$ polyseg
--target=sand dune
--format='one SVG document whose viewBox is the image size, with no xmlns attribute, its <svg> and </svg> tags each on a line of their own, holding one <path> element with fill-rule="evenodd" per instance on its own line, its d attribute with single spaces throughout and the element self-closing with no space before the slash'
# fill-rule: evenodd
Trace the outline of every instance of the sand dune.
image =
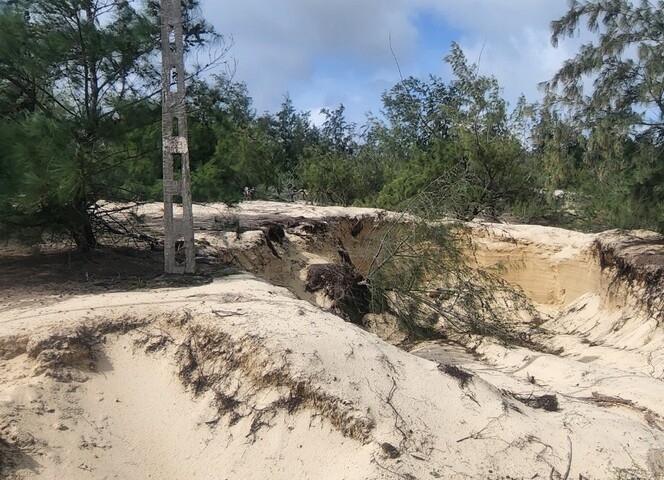
<svg viewBox="0 0 664 480">
<path fill-rule="evenodd" d="M 540 478 L 591 479 L 664 478 L 664 366 L 659 288 L 655 278 L 662 239 L 647 232 L 588 235 L 544 227 L 479 224 L 472 225 L 480 265 L 504 264 L 506 279 L 521 287 L 540 308 L 547 334 L 541 337 L 558 355 L 504 346 L 490 339 L 468 338 L 475 355 L 455 345 L 427 342 L 406 351 L 314 305 L 317 299 L 303 291 L 303 274 L 309 264 L 334 260 L 336 253 L 328 238 L 341 235 L 362 217 L 376 225 L 395 218 L 369 209 L 328 209 L 311 206 L 249 202 L 231 212 L 242 219 L 269 217 L 299 218 L 298 225 L 286 229 L 286 241 L 271 253 L 260 230 L 238 236 L 215 231 L 212 224 L 231 213 L 223 206 L 197 207 L 197 238 L 207 243 L 200 249 L 243 265 L 250 272 L 225 276 L 205 285 L 50 298 L 48 302 L 4 302 L 0 307 L 0 476 L 11 479 L 190 479 L 291 479 L 464 478 L 475 479 Z M 333 236 L 307 234 L 301 223 L 334 220 Z M 155 205 L 143 210 L 148 225 L 161 215 Z M 350 252 L 354 248 L 367 238 L 343 237 Z"/>
</svg>

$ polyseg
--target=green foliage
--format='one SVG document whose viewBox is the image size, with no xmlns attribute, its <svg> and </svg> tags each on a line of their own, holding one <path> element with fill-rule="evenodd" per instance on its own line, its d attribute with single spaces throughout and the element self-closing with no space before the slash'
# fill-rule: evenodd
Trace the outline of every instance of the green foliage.
<svg viewBox="0 0 664 480">
<path fill-rule="evenodd" d="M 309 191 L 310 196 L 318 201 L 343 205 L 350 204 L 361 196 L 363 188 L 361 184 L 363 174 L 356 169 L 363 168 L 354 153 L 357 146 L 355 139 L 355 125 L 346 121 L 344 113 L 345 107 L 341 105 L 335 110 L 322 109 L 321 113 L 326 117 L 321 129 L 320 142 L 304 149 L 299 163 L 298 174 L 304 187 Z"/>
<path fill-rule="evenodd" d="M 8 232 L 27 226 L 67 231 L 80 248 L 95 247 L 96 241 L 91 214 L 93 205 L 100 199 L 125 199 L 128 195 L 127 189 L 146 184 L 140 176 L 154 173 L 154 132 L 155 110 L 142 103 L 159 93 L 160 75 L 154 60 L 159 28 L 158 13 L 153 4 L 144 9 L 137 8 L 134 2 L 62 0 L 19 0 L 0 4 L 0 100 L 4 123 L 10 125 L 11 137 L 2 135 L 3 165 L 15 165 L 9 186 L 0 193 L 0 203 L 8 207 L 0 213 L 0 224 L 3 231 Z M 191 21 L 185 26 L 191 47 L 203 43 L 215 37 L 204 23 Z M 187 12 L 196 10 L 198 2 L 182 3 Z M 121 168 L 125 163 L 133 161 L 139 166 Z M 140 129 L 146 138 L 135 135 Z M 122 178 L 122 171 L 131 178 Z"/>
<path fill-rule="evenodd" d="M 138 100 L 133 105 L 122 108 L 128 112 L 121 117 L 118 123 L 119 128 L 117 141 L 113 143 L 113 148 L 117 150 L 118 165 L 112 165 L 103 173 L 102 183 L 106 190 L 101 194 L 102 198 L 124 201 L 140 200 L 138 201 L 157 200 L 163 198 L 162 174 L 161 121 L 161 105 L 155 100 Z"/>
<path fill-rule="evenodd" d="M 346 155 L 336 152 L 324 151 L 315 148 L 308 151 L 300 166 L 299 177 L 303 185 L 309 193 L 311 199 L 324 203 L 330 203 L 340 205 L 350 205 L 356 203 L 366 203 L 371 201 L 372 196 L 381 189 L 384 183 L 381 163 L 368 150 L 354 155 Z"/>
<path fill-rule="evenodd" d="M 597 35 L 597 40 L 583 45 L 575 57 L 565 62 L 563 66 L 545 86 L 551 92 L 561 89 L 559 99 L 572 106 L 591 123 L 598 115 L 603 116 L 608 111 L 617 117 L 624 118 L 630 126 L 640 125 L 663 129 L 664 105 L 662 101 L 662 90 L 664 82 L 664 1 L 592 0 L 588 1 L 571 1 L 568 11 L 563 17 L 551 23 L 552 41 L 555 46 L 564 38 L 574 36 L 581 20 L 585 18 L 587 28 Z M 592 92 L 584 92 L 584 82 L 589 78 L 594 78 Z"/>
<path fill-rule="evenodd" d="M 319 141 L 303 151 L 297 172 L 302 185 L 308 192 L 310 198 L 320 202 L 344 205 L 373 203 L 377 194 L 383 187 L 389 171 L 380 147 L 368 142 L 361 144 L 357 141 L 356 125 L 347 121 L 344 114 L 344 106 L 340 105 L 336 110 L 323 109 L 322 112 L 326 117 L 318 136 L 311 135 Z"/>
<path fill-rule="evenodd" d="M 527 221 L 555 223 L 581 228 L 642 227 L 664 230 L 664 188 L 664 102 L 664 1 L 586 0 L 570 2 L 567 14 L 551 24 L 554 44 L 574 34 L 584 20 L 597 39 L 583 46 L 544 87 L 548 95 L 542 105 L 529 105 L 521 98 L 511 112 L 494 77 L 482 75 L 455 43 L 445 58 L 454 75 L 448 83 L 435 76 L 406 78 L 382 94 L 383 112 L 361 127 L 347 120 L 344 106 L 321 110 L 326 119 L 320 127 L 312 126 L 308 112 L 298 112 L 287 94 L 278 112 L 256 115 L 247 87 L 226 74 L 188 82 L 189 140 L 194 201 L 240 200 L 244 187 L 254 187 L 259 197 L 292 198 L 304 188 L 310 200 L 347 205 L 369 205 L 413 211 L 414 204 L 430 213 L 434 205 L 412 199 L 436 198 L 437 215 L 463 219 L 512 213 Z M 160 73 L 155 54 L 158 45 L 159 1 L 18 0 L 0 5 L 0 234 L 44 228 L 69 234 L 82 249 L 95 245 L 93 206 L 99 200 L 158 200 L 162 196 L 161 169 Z M 198 1 L 182 2 L 188 50 L 221 41 L 197 12 Z"/>
<path fill-rule="evenodd" d="M 275 148 L 274 161 L 278 170 L 283 173 L 294 173 L 307 148 L 319 143 L 318 131 L 310 124 L 309 113 L 296 112 L 291 98 L 287 95 L 284 99 L 280 109 L 274 117 L 263 116 L 265 133 L 275 140 Z"/>
<path fill-rule="evenodd" d="M 616 228 L 648 228 L 664 230 L 662 207 L 664 193 L 660 187 L 664 169 L 664 106 L 663 99 L 664 85 L 664 1 L 593 0 L 570 2 L 568 13 L 551 24 L 553 45 L 568 37 L 572 37 L 583 20 L 596 39 L 583 45 L 574 58 L 568 60 L 549 82 L 544 83 L 547 94 L 537 133 L 539 151 L 542 155 L 544 170 L 550 174 L 547 181 L 551 188 L 572 189 L 575 194 L 576 225 L 592 229 Z"/>
<path fill-rule="evenodd" d="M 387 92 L 382 94 L 383 112 L 390 126 L 392 136 L 397 139 L 399 144 L 409 148 L 416 147 L 425 151 L 435 142 L 448 138 L 449 131 L 453 123 L 448 107 L 453 105 L 457 98 L 456 93 L 452 87 L 447 85 L 438 77 L 430 75 L 427 82 L 414 77 L 409 77 L 400 82 Z"/>
<path fill-rule="evenodd" d="M 540 176 L 543 184 L 547 190 L 564 189 L 564 190 L 577 189 L 587 182 L 588 178 L 582 178 L 583 171 L 583 160 L 585 155 L 587 140 L 574 126 L 572 122 L 566 118 L 559 112 L 548 105 L 544 105 L 538 110 L 536 123 L 532 131 L 532 140 L 534 153 L 539 159 L 541 165 Z"/>
<path fill-rule="evenodd" d="M 502 280 L 499 269 L 480 269 L 473 263 L 472 248 L 468 233 L 460 223 L 441 222 L 439 213 L 443 208 L 440 195 L 425 192 L 413 198 L 407 211 L 409 220 L 397 222 L 386 231 L 368 269 L 367 277 L 376 312 L 387 310 L 396 317 L 402 330 L 413 340 L 461 334 L 475 334 L 494 337 L 509 344 L 522 344 L 523 340 L 513 322 L 517 312 L 533 312 L 532 307 L 523 294 Z"/>
<path fill-rule="evenodd" d="M 377 199 L 379 205 L 386 208 L 400 208 L 422 191 L 433 193 L 437 190 L 446 202 L 439 204 L 440 214 L 465 219 L 484 213 L 495 215 L 507 210 L 532 189 L 525 160 L 525 151 L 516 135 L 510 130 L 506 104 L 500 95 L 500 89 L 495 78 L 478 75 L 476 65 L 469 65 L 459 46 L 453 43 L 451 53 L 445 58 L 452 68 L 455 78 L 447 88 L 435 76 L 426 84 L 409 79 L 393 90 L 399 95 L 383 96 L 388 102 L 389 117 L 394 135 L 410 138 L 409 162 L 404 162 L 392 181 L 382 189 Z M 408 96 L 410 91 L 417 91 L 417 97 Z"/>
<path fill-rule="evenodd" d="M 221 165 L 215 160 L 210 160 L 192 172 L 191 179 L 192 197 L 199 201 L 217 201 L 221 200 L 230 202 L 239 200 L 241 197 L 241 191 L 238 186 L 230 183 L 233 173 L 229 166 L 225 165 Z"/>
<path fill-rule="evenodd" d="M 279 161 L 277 156 L 281 148 L 277 140 L 266 127 L 264 119 L 257 119 L 251 107 L 252 101 L 248 94 L 245 84 L 231 82 L 227 77 L 215 76 L 212 85 L 200 82 L 191 87 L 190 100 L 193 109 L 190 118 L 190 129 L 192 181 L 192 195 L 195 201 L 235 201 L 240 200 L 244 187 L 252 187 L 263 193 L 269 188 L 278 186 L 280 179 Z"/>
</svg>

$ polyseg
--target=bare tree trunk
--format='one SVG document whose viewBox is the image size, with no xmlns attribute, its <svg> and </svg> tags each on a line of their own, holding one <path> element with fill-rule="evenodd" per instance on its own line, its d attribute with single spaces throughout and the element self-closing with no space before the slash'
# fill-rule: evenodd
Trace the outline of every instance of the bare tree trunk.
<svg viewBox="0 0 664 480">
<path fill-rule="evenodd" d="M 77 246 L 80 250 L 87 251 L 98 247 L 98 242 L 92 224 L 89 212 L 87 210 L 87 203 L 83 200 L 79 200 L 69 207 L 67 214 L 69 226 L 68 229 L 72 238 Z"/>
</svg>

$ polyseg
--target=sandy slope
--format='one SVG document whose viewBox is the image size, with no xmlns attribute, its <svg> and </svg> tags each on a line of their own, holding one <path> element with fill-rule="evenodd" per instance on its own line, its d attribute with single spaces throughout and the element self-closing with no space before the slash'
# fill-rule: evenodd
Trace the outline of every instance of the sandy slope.
<svg viewBox="0 0 664 480">
<path fill-rule="evenodd" d="M 0 473 L 8 478 L 85 479 L 200 479 L 553 478 L 585 479 L 664 478 L 664 398 L 662 333 L 658 315 L 638 300 L 649 292 L 646 284 L 615 281 L 615 272 L 625 266 L 600 261 L 602 252 L 626 259 L 626 249 L 642 248 L 637 254 L 659 255 L 657 244 L 627 243 L 614 234 L 586 235 L 539 227 L 476 225 L 479 263 L 506 263 L 506 276 L 541 304 L 552 346 L 563 347 L 562 355 L 548 355 L 521 348 L 508 349 L 488 340 L 472 339 L 482 361 L 452 346 L 428 343 L 408 353 L 286 291 L 246 274 L 228 276 L 202 286 L 90 295 L 50 300 L 41 306 L 23 302 L 0 306 Z M 288 242 L 277 247 L 278 258 L 268 251 L 259 232 L 247 232 L 240 238 L 208 231 L 200 236 L 213 248 L 233 250 L 236 261 L 257 264 L 268 277 L 301 290 L 301 273 L 309 263 L 333 259 L 333 247 L 316 242 L 296 229 L 287 231 Z M 368 210 L 330 210 L 253 202 L 233 212 L 243 218 L 276 213 L 322 221 L 340 213 L 355 219 L 378 214 Z M 222 207 L 210 206 L 198 214 L 202 229 L 217 216 L 228 214 Z M 557 412 L 534 407 L 539 396 L 556 394 Z M 350 236 L 344 238 L 350 250 L 354 247 Z M 145 213 L 158 218 L 158 208 Z"/>
</svg>

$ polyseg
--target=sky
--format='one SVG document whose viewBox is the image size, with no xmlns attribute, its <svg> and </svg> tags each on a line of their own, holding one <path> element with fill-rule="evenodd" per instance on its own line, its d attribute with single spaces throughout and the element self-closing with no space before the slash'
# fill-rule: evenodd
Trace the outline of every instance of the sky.
<svg viewBox="0 0 664 480">
<path fill-rule="evenodd" d="M 579 44 L 578 40 L 564 41 L 556 49 L 551 45 L 549 23 L 566 13 L 568 0 L 227 0 L 202 0 L 202 15 L 223 35 L 233 40 L 229 55 L 236 64 L 234 80 L 245 82 L 257 113 L 277 113 L 286 94 L 290 96 L 297 111 L 311 111 L 312 122 L 320 123 L 320 108 L 334 109 L 343 102 L 348 120 L 365 124 L 367 111 L 379 116 L 381 107 L 381 94 L 399 82 L 400 75 L 427 78 L 431 73 L 448 81 L 452 73 L 444 60 L 453 41 L 459 44 L 470 62 L 478 64 L 481 74 L 495 76 L 503 89 L 503 96 L 513 106 L 522 92 L 531 103 L 541 97 L 536 84 L 552 77 L 564 60 L 573 56 Z"/>
</svg>

